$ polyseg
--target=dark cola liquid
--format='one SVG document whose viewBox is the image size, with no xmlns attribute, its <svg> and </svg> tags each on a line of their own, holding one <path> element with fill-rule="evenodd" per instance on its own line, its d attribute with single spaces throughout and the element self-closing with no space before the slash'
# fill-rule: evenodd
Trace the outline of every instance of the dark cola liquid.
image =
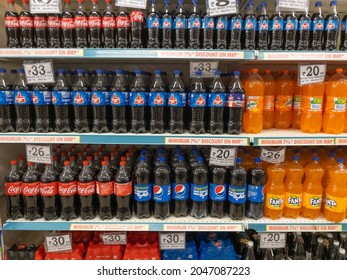
<svg viewBox="0 0 347 280">
<path fill-rule="evenodd" d="M 7 39 L 7 47 L 10 48 L 19 48 L 21 47 L 20 36 L 20 31 L 19 16 L 17 12 L 11 11 L 6 11 L 5 16 L 5 23 Z"/>
</svg>

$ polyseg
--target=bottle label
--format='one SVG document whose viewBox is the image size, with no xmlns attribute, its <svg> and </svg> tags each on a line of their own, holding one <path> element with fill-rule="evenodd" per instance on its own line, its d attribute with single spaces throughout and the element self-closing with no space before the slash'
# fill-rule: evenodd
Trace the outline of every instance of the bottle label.
<svg viewBox="0 0 347 280">
<path fill-rule="evenodd" d="M 170 184 L 162 186 L 156 185 L 153 186 L 153 200 L 156 202 L 167 202 L 171 200 L 171 186 Z"/>
<path fill-rule="evenodd" d="M 143 202 L 148 201 L 152 199 L 152 185 L 150 184 L 142 184 L 144 185 L 138 184 L 134 184 L 134 198 L 136 201 Z"/>
<path fill-rule="evenodd" d="M 48 28 L 53 28 L 60 29 L 61 27 L 61 18 L 57 16 L 48 16 L 47 20 Z"/>
<path fill-rule="evenodd" d="M 148 96 L 146 92 L 130 92 L 130 106 L 138 106 L 140 107 L 147 106 L 148 102 Z"/>
<path fill-rule="evenodd" d="M 295 209 L 300 209 L 302 205 L 302 193 L 300 194 L 295 194 L 286 192 L 285 195 L 285 206 L 286 208 Z"/>
<path fill-rule="evenodd" d="M 202 25 L 201 20 L 201 19 L 197 17 L 193 18 L 195 17 L 191 18 L 189 18 L 188 21 L 188 28 L 191 29 L 200 29 Z"/>
<path fill-rule="evenodd" d="M 325 112 L 344 113 L 346 108 L 346 98 L 328 96 L 327 98 L 326 96 Z"/>
<path fill-rule="evenodd" d="M 253 202 L 260 203 L 264 201 L 265 195 L 265 187 L 263 186 L 258 186 L 248 185 L 247 198 L 248 201 Z"/>
<path fill-rule="evenodd" d="M 166 18 L 162 18 L 161 21 L 161 28 L 164 29 L 171 29 L 172 27 L 172 18 L 170 17 Z"/>
<path fill-rule="evenodd" d="M 88 21 L 89 28 L 101 28 L 102 26 L 102 21 L 101 16 L 89 16 Z"/>
<path fill-rule="evenodd" d="M 97 181 L 96 184 L 96 193 L 100 196 L 109 196 L 113 194 L 114 192 L 114 183 L 113 181 L 109 182 L 101 182 Z"/>
<path fill-rule="evenodd" d="M 303 205 L 302 205 L 304 208 L 316 210 L 321 208 L 322 199 L 322 195 L 320 194 L 315 194 L 303 193 Z"/>
<path fill-rule="evenodd" d="M 300 31 L 301 30 L 311 30 L 311 20 L 307 19 L 303 20 L 301 20 L 299 24 Z"/>
<path fill-rule="evenodd" d="M 140 11 L 132 11 L 130 15 L 130 21 L 131 23 L 136 22 L 138 22 L 143 23 L 144 21 L 144 13 Z"/>
<path fill-rule="evenodd" d="M 189 98 L 189 106 L 192 107 L 206 107 L 208 103 L 207 100 L 208 95 L 205 93 L 190 93 Z"/>
<path fill-rule="evenodd" d="M 284 23 L 283 19 L 274 19 L 276 20 L 272 20 L 271 23 L 270 27 L 270 31 L 274 31 L 283 30 Z"/>
<path fill-rule="evenodd" d="M 345 31 L 347 26 L 347 20 L 343 20 L 342 22 L 341 20 L 341 31 Z"/>
<path fill-rule="evenodd" d="M 90 196 L 94 194 L 95 194 L 96 190 L 95 180 L 91 182 L 85 182 L 87 183 L 79 182 L 77 184 L 77 191 L 78 195 L 83 196 Z"/>
<path fill-rule="evenodd" d="M 169 107 L 182 107 L 186 106 L 186 93 L 169 93 L 168 104 Z"/>
<path fill-rule="evenodd" d="M 146 27 L 150 29 L 159 29 L 160 25 L 159 17 L 157 16 L 150 16 L 152 17 L 148 17 L 146 23 Z"/>
<path fill-rule="evenodd" d="M 172 198 L 175 200 L 183 201 L 184 200 L 188 200 L 189 196 L 189 183 L 183 184 L 179 184 L 173 183 L 172 185 L 172 189 L 173 193 Z"/>
<path fill-rule="evenodd" d="M 39 91 L 35 90 L 34 92 L 33 90 L 32 98 L 33 104 L 38 106 L 43 105 L 51 105 L 52 103 L 52 93 L 49 91 Z"/>
<path fill-rule="evenodd" d="M 6 16 L 5 19 L 5 27 L 8 28 L 19 28 L 20 26 L 19 22 L 19 18 L 18 17 Z"/>
<path fill-rule="evenodd" d="M 206 201 L 208 200 L 208 192 L 209 188 L 207 184 L 205 185 L 199 185 L 191 184 L 190 193 L 191 199 L 194 201 L 199 201 L 197 202 Z"/>
<path fill-rule="evenodd" d="M 323 97 L 319 96 L 320 97 L 313 97 L 303 96 L 302 99 L 302 111 L 307 112 L 322 112 L 322 107 Z"/>
<path fill-rule="evenodd" d="M 244 22 L 244 26 L 243 29 L 246 30 L 255 30 L 256 28 L 256 19 L 254 18 L 248 18 L 250 19 L 246 19 Z"/>
<path fill-rule="evenodd" d="M 48 26 L 47 18 L 45 16 L 41 16 L 35 15 L 34 18 L 34 28 L 47 28 Z"/>
<path fill-rule="evenodd" d="M 113 106 L 124 106 L 128 105 L 129 92 L 110 92 L 110 105 Z"/>
<path fill-rule="evenodd" d="M 323 19 L 317 19 L 319 20 L 314 20 L 312 26 L 313 31 L 324 31 L 325 24 L 325 20 Z"/>
<path fill-rule="evenodd" d="M 116 28 L 129 28 L 130 26 L 130 21 L 129 17 L 125 16 L 117 16 L 116 19 Z"/>
<path fill-rule="evenodd" d="M 228 199 L 230 203 L 237 204 L 242 204 L 246 203 L 246 191 L 247 187 L 245 186 L 240 187 L 231 185 L 229 185 Z"/>
<path fill-rule="evenodd" d="M 228 96 L 226 103 L 226 107 L 237 108 L 244 108 L 245 104 L 245 95 L 242 93 L 229 93 Z"/>
<path fill-rule="evenodd" d="M 215 27 L 215 19 L 211 17 L 206 17 L 202 19 L 202 28 L 205 29 L 214 29 Z"/>
<path fill-rule="evenodd" d="M 285 29 L 286 31 L 297 30 L 298 28 L 298 23 L 297 19 L 287 19 L 285 25 Z"/>
<path fill-rule="evenodd" d="M 132 182 L 124 183 L 116 183 L 115 181 L 114 188 L 114 194 L 117 196 L 127 196 L 131 195 L 133 191 Z"/>
<path fill-rule="evenodd" d="M 20 28 L 34 28 L 34 22 L 32 17 L 28 17 L 24 16 L 23 17 L 19 17 L 19 22 Z"/>
<path fill-rule="evenodd" d="M 116 27 L 116 20 L 114 16 L 104 16 L 102 19 L 102 28 L 104 28 L 115 29 Z"/>
<path fill-rule="evenodd" d="M 228 26 L 227 19 L 223 17 L 219 17 L 217 20 L 216 25 L 216 30 L 227 30 L 228 28 Z"/>
<path fill-rule="evenodd" d="M 48 197 L 58 195 L 58 182 L 44 183 L 41 182 L 40 185 L 40 195 L 44 197 Z"/>
<path fill-rule="evenodd" d="M 99 91 L 95 92 L 92 92 L 91 99 L 91 105 L 96 106 L 105 106 L 110 104 L 110 99 L 109 92 L 104 92 Z"/>
<path fill-rule="evenodd" d="M 77 192 L 77 181 L 72 181 L 74 182 L 65 183 L 59 182 L 58 187 L 58 191 L 60 196 L 74 196 Z"/>
<path fill-rule="evenodd" d="M 243 22 L 243 20 L 239 18 L 232 18 L 230 24 L 230 29 L 233 30 L 242 30 Z"/>
<path fill-rule="evenodd" d="M 22 182 L 18 181 L 20 182 L 5 182 L 5 194 L 8 196 L 14 196 L 22 194 Z"/>
<path fill-rule="evenodd" d="M 71 103 L 71 92 L 69 91 L 53 91 L 52 94 L 52 104 L 55 105 L 59 106 L 62 105 L 70 105 Z"/>
<path fill-rule="evenodd" d="M 226 106 L 226 94 L 224 93 L 211 93 L 209 94 L 208 95 L 208 106 L 211 107 L 222 107 L 222 108 Z"/>
<path fill-rule="evenodd" d="M 209 195 L 211 200 L 216 201 L 225 201 L 226 199 L 227 192 L 227 188 L 226 184 L 216 184 L 210 183 L 209 190 Z"/>
<path fill-rule="evenodd" d="M 260 31 L 265 31 L 269 30 L 269 20 L 267 19 L 261 19 L 263 20 L 259 20 L 257 24 L 257 30 Z"/>
<path fill-rule="evenodd" d="M 88 20 L 87 16 L 75 16 L 74 20 L 75 28 L 87 28 L 89 27 Z"/>
<path fill-rule="evenodd" d="M 325 201 L 325 209 L 326 209 L 333 212 L 339 213 L 343 213 L 346 211 L 347 201 L 346 197 L 339 197 L 333 196 L 326 194 Z"/>
<path fill-rule="evenodd" d="M 326 31 L 331 30 L 339 30 L 339 25 L 340 27 L 339 20 L 340 19 L 330 19 L 325 22 L 325 29 Z"/>
<path fill-rule="evenodd" d="M 284 112 L 288 112 L 292 111 L 293 99 L 293 97 L 289 95 L 277 95 L 275 99 L 275 107 L 276 111 Z"/>
<path fill-rule="evenodd" d="M 302 107 L 302 96 L 298 95 L 299 96 L 294 96 L 293 101 L 293 111 L 301 111 Z"/>
<path fill-rule="evenodd" d="M 26 197 L 30 197 L 34 196 L 39 195 L 40 191 L 40 182 L 26 183 L 23 182 L 22 185 L 22 195 Z"/>
<path fill-rule="evenodd" d="M 75 29 L 75 23 L 73 18 L 62 18 L 61 24 L 61 28 L 64 29 Z"/>
<path fill-rule="evenodd" d="M 187 29 L 187 19 L 183 18 L 175 18 L 174 23 L 174 29 Z"/>
<path fill-rule="evenodd" d="M 284 207 L 284 199 L 285 195 L 275 195 L 270 193 L 266 193 L 265 197 L 265 203 L 267 208 L 273 210 L 282 210 Z"/>
<path fill-rule="evenodd" d="M 150 92 L 149 95 L 149 106 L 155 107 L 160 106 L 166 106 L 167 104 L 167 96 L 165 92 Z"/>
<path fill-rule="evenodd" d="M 261 114 L 263 113 L 263 108 L 264 98 L 261 96 L 246 96 L 246 100 L 245 111 L 248 112 L 256 113 Z"/>
<path fill-rule="evenodd" d="M 273 95 L 265 95 L 264 98 L 264 112 L 273 112 L 275 107 L 275 96 Z"/>
<path fill-rule="evenodd" d="M 90 105 L 90 92 L 82 91 L 73 91 L 72 94 L 72 105 L 77 106 L 85 106 Z"/>
<path fill-rule="evenodd" d="M 33 104 L 32 101 L 32 92 L 27 90 L 18 90 L 20 91 L 15 91 L 14 94 L 15 97 L 14 102 L 15 105 L 29 105 Z"/>
<path fill-rule="evenodd" d="M 0 91 L 0 105 L 9 105 L 13 104 L 14 99 L 13 95 L 13 91 Z"/>
</svg>

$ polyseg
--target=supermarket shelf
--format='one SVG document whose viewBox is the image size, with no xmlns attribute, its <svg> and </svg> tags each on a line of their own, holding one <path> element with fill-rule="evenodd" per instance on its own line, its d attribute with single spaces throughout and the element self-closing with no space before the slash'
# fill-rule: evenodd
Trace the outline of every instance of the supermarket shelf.
<svg viewBox="0 0 347 280">
<path fill-rule="evenodd" d="M 347 52 L 333 51 L 276 51 L 258 51 L 257 56 L 258 60 L 265 61 L 334 61 L 336 62 L 347 61 Z"/>
</svg>

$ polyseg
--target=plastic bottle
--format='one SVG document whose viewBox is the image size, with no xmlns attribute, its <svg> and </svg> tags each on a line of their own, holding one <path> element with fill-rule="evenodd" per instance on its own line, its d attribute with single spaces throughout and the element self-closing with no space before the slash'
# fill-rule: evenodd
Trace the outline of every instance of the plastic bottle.
<svg viewBox="0 0 347 280">
<path fill-rule="evenodd" d="M 143 46 L 144 42 L 143 42 L 145 34 L 144 35 L 145 29 L 145 22 L 144 15 L 143 11 L 135 10 L 131 12 L 130 17 L 131 38 L 130 48 L 143 48 Z"/>
<path fill-rule="evenodd" d="M 116 17 L 116 32 L 117 48 L 128 48 L 129 44 L 129 40 L 130 22 L 130 18 L 128 13 L 127 12 L 126 8 L 122 7 L 120 7 L 118 13 Z"/>
<path fill-rule="evenodd" d="M 18 169 L 16 160 L 10 161 L 11 167 L 5 178 L 5 190 L 7 206 L 7 217 L 13 220 L 16 220 L 23 217 L 23 208 L 22 183 L 21 178 L 22 176 Z"/>
<path fill-rule="evenodd" d="M 256 258 L 255 259 L 254 249 L 254 245 L 253 241 L 249 240 L 248 242 L 247 240 L 247 248 L 246 250 L 247 252 L 245 256 L 245 260 L 255 260 Z"/>
<path fill-rule="evenodd" d="M 241 50 L 242 48 L 242 35 L 243 19 L 242 15 L 239 13 L 237 14 L 232 14 L 230 20 L 230 42 L 229 49 L 234 50 Z"/>
<path fill-rule="evenodd" d="M 21 47 L 20 36 L 20 31 L 19 16 L 16 10 L 14 5 L 15 1 L 13 0 L 7 0 L 8 5 L 4 16 L 6 32 L 7 40 L 7 47 L 10 48 L 19 48 Z"/>
<path fill-rule="evenodd" d="M 297 232 L 295 236 L 295 244 L 293 250 L 294 251 L 293 260 L 305 260 L 306 258 L 306 254 L 305 250 L 304 241 L 300 232 Z"/>
<path fill-rule="evenodd" d="M 188 19 L 188 27 L 189 33 L 188 48 L 191 49 L 200 49 L 201 47 L 201 34 L 202 24 L 201 15 L 198 9 L 199 0 L 192 0 L 193 7 L 189 18 Z"/>
<path fill-rule="evenodd" d="M 75 27 L 75 33 L 76 47 L 79 48 L 87 48 L 88 46 L 88 37 L 89 29 L 88 16 L 85 10 L 84 4 L 84 0 L 78 0 L 78 7 L 76 12 L 75 13 L 74 21 Z"/>
<path fill-rule="evenodd" d="M 21 185 L 24 202 L 24 217 L 32 221 L 38 219 L 42 217 L 40 205 L 41 205 L 40 184 L 39 180 L 40 178 L 40 174 L 36 173 L 34 169 L 34 165 L 32 162 L 28 162 L 28 169 L 24 174 L 22 178 L 22 185 Z"/>
<path fill-rule="evenodd" d="M 103 46 L 102 43 L 102 17 L 100 11 L 99 12 L 98 0 L 92 0 L 92 8 L 89 14 L 88 18 L 88 22 L 90 41 L 90 48 L 99 48 Z"/>
<path fill-rule="evenodd" d="M 48 31 L 48 35 L 49 41 L 48 39 L 48 44 L 50 48 L 61 48 L 62 46 L 62 36 L 61 29 L 62 21 L 61 14 L 57 13 L 53 14 L 48 14 L 47 17 Z"/>
<path fill-rule="evenodd" d="M 22 0 L 23 5 L 22 10 L 19 15 L 19 22 L 21 38 L 21 46 L 24 48 L 33 48 L 35 47 L 34 34 L 34 24 L 33 15 L 30 13 L 29 8 L 29 0 Z"/>
<path fill-rule="evenodd" d="M 270 129 L 274 127 L 275 115 L 275 100 L 276 86 L 276 82 L 275 78 L 271 75 L 271 70 L 267 69 L 266 71 L 265 69 L 265 75 L 263 75 L 264 84 L 265 86 L 264 99 L 263 128 L 266 129 Z"/>
<path fill-rule="evenodd" d="M 59 174 L 55 171 L 52 164 L 46 164 L 45 169 L 40 179 L 40 194 L 42 198 L 43 205 L 42 206 L 43 218 L 48 221 L 51 220 L 56 220 L 60 215 L 60 204 L 61 206 L 60 198 L 58 194 L 58 178 Z"/>
<path fill-rule="evenodd" d="M 304 14 L 299 17 L 298 28 L 298 44 L 297 49 L 300 50 L 309 50 L 310 44 L 310 38 L 312 30 L 312 23 L 311 18 L 308 13 L 308 9 L 306 9 L 305 14 Z"/>
<path fill-rule="evenodd" d="M 312 16 L 312 33 L 311 46 L 311 50 L 322 50 L 324 42 L 324 41 L 325 19 L 322 12 L 322 3 L 323 2 L 319 1 L 315 3 L 316 11 Z"/>
<path fill-rule="evenodd" d="M 173 35 L 173 22 L 172 15 L 170 9 L 170 0 L 163 0 L 164 10 L 161 16 L 161 26 L 162 48 L 165 49 L 169 49 L 173 47 L 172 37 Z"/>
<path fill-rule="evenodd" d="M 192 180 L 190 188 L 190 196 L 192 201 L 191 216 L 192 216 L 198 219 L 206 217 L 208 213 L 208 199 L 209 195 L 208 182 L 208 170 L 204 162 L 202 157 L 198 157 L 194 168 L 192 171 Z"/>
<path fill-rule="evenodd" d="M 248 0 L 247 4 L 248 8 L 247 10 L 246 8 L 246 15 L 245 13 L 243 24 L 244 24 L 243 28 L 244 32 L 244 49 L 249 50 L 254 50 L 256 47 L 256 39 L 257 19 L 253 9 L 254 1 L 252 0 Z"/>
<path fill-rule="evenodd" d="M 75 47 L 75 28 L 74 15 L 71 8 L 70 3 L 71 5 L 71 0 L 64 0 L 65 6 L 64 5 L 64 10 L 62 14 L 62 20 L 61 24 L 62 34 L 62 44 L 64 48 L 71 48 Z"/>
<path fill-rule="evenodd" d="M 113 193 L 114 191 L 114 182 L 106 161 L 102 161 L 102 166 L 99 172 L 96 177 L 96 193 L 98 198 L 99 206 L 98 211 L 99 217 L 103 220 L 108 220 L 113 218 L 114 206 L 113 206 L 115 202 Z"/>
<path fill-rule="evenodd" d="M 277 11 L 272 15 L 270 23 L 270 35 L 271 39 L 270 48 L 272 50 L 280 50 L 282 49 L 283 41 L 284 23 L 284 19 L 280 11 Z"/>
<path fill-rule="evenodd" d="M 48 32 L 48 27 L 47 16 L 44 14 L 35 14 L 34 17 L 34 28 L 35 34 L 34 32 L 34 37 L 36 41 L 36 47 L 39 48 L 47 48 L 48 46 L 48 35 L 47 30 Z"/>
<path fill-rule="evenodd" d="M 301 125 L 302 105 L 302 86 L 298 85 L 297 71 L 296 73 L 295 71 L 294 78 L 294 89 L 293 106 L 291 123 L 291 127 L 294 129 L 301 129 Z"/>
<path fill-rule="evenodd" d="M 322 201 L 325 202 L 325 199 L 326 189 L 329 183 L 329 170 L 332 168 L 337 166 L 336 155 L 335 151 L 331 150 L 333 151 L 330 151 L 328 159 L 324 160 L 321 165 L 324 171 L 324 174 L 322 179 L 323 193 Z M 325 205 L 321 205 L 323 206 Z M 321 207 L 323 208 L 325 207 Z M 323 210 L 325 209 L 321 209 Z"/>
<path fill-rule="evenodd" d="M 341 51 L 345 51 L 347 48 L 347 38 L 346 34 L 347 28 L 347 15 L 345 15 L 341 21 L 341 28 L 340 49 Z"/>
<path fill-rule="evenodd" d="M 215 72 L 215 77 L 211 85 L 208 96 L 209 117 L 209 122 L 208 129 L 211 134 L 222 134 L 224 130 L 224 109 L 226 105 L 226 90 L 224 85 L 220 77 L 221 75 L 221 71 L 217 70 Z"/>
<path fill-rule="evenodd" d="M 36 117 L 35 122 L 36 132 L 42 133 L 46 133 L 52 130 L 52 117 L 51 115 L 53 111 L 52 108 L 52 93 L 49 89 L 47 85 L 39 83 L 41 84 L 34 84 L 33 89 L 32 100 L 35 107 L 35 115 Z"/>
<path fill-rule="evenodd" d="M 259 50 L 267 50 L 269 47 L 269 40 L 270 22 L 270 18 L 267 14 L 267 3 L 262 1 L 259 7 L 261 11 L 257 18 L 257 24 L 256 41 L 257 47 L 255 47 Z"/>
<path fill-rule="evenodd" d="M 340 20 L 339 16 L 337 12 L 337 6 L 336 8 L 337 1 L 331 1 L 330 4 L 330 12 L 331 13 L 326 16 L 325 27 L 325 49 L 330 51 L 337 50 L 338 46 L 338 40 L 340 24 Z"/>
<path fill-rule="evenodd" d="M 142 71 L 138 70 L 134 73 L 136 73 L 136 77 L 130 92 L 129 104 L 130 104 L 132 112 L 131 131 L 134 133 L 143 133 L 147 132 L 145 118 L 146 120 L 146 109 L 148 102 L 148 96 L 144 80 L 142 76 Z"/>
<path fill-rule="evenodd" d="M 102 16 L 102 20 L 103 44 L 105 48 L 115 48 L 116 46 L 116 19 L 115 14 L 113 10 L 112 4 L 112 0 L 105 0 L 106 4 L 106 9 Z"/>
<path fill-rule="evenodd" d="M 209 189 L 210 207 L 211 207 L 210 214 L 211 217 L 215 217 L 220 219 L 224 216 L 225 210 L 225 203 L 227 195 L 227 186 L 226 181 L 227 175 L 227 171 L 225 167 L 217 166 L 211 166 L 211 181 L 209 185 Z"/>
<path fill-rule="evenodd" d="M 115 177 L 114 182 L 115 180 L 114 191 L 116 198 L 117 204 L 116 217 L 122 221 L 132 218 L 131 205 L 131 197 L 133 192 L 133 188 L 130 175 L 125 167 L 126 163 L 125 161 L 121 161 L 120 166 Z"/>
<path fill-rule="evenodd" d="M 172 198 L 174 202 L 174 215 L 177 217 L 184 217 L 188 215 L 189 189 L 190 187 L 189 168 L 183 156 L 179 155 L 177 159 L 177 164 L 174 166 L 172 166 L 172 176 L 173 180 L 172 185 Z"/>
<path fill-rule="evenodd" d="M 160 20 L 159 15 L 156 9 L 156 0 L 152 0 L 150 1 L 151 5 L 151 8 L 147 16 L 147 24 L 148 36 L 147 48 L 149 48 L 156 49 L 160 47 L 159 36 L 160 24 Z"/>
<path fill-rule="evenodd" d="M 215 28 L 216 30 L 216 38 L 215 49 L 218 49 L 223 50 L 227 48 L 228 44 L 227 40 L 228 38 L 228 16 L 225 15 L 221 15 L 216 18 Z"/>
<path fill-rule="evenodd" d="M 184 6 L 183 8 L 184 0 L 178 0 L 177 9 L 177 13 L 174 20 L 174 24 L 173 29 L 175 30 L 174 35 L 174 48 L 179 49 L 185 49 L 186 47 L 186 39 L 187 25 L 188 27 L 187 21 L 187 17 L 184 11 Z"/>
<path fill-rule="evenodd" d="M 283 48 L 286 50 L 295 50 L 297 38 L 298 22 L 297 16 L 296 15 L 294 11 L 291 13 L 286 15 L 285 19 L 284 20 L 284 44 Z"/>
<path fill-rule="evenodd" d="M 4 133 L 7 132 L 13 132 L 15 131 L 14 127 L 14 123 L 13 123 L 15 119 L 14 113 L 13 102 L 14 101 L 12 88 L 8 83 L 8 81 L 5 76 L 6 72 L 6 69 L 2 68 L 0 68 L 0 132 Z"/>
</svg>

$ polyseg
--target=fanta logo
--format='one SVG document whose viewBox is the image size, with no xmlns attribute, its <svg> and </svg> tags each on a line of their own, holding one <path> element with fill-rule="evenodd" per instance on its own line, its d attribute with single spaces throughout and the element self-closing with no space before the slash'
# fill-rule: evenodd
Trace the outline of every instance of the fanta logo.
<svg viewBox="0 0 347 280">
<path fill-rule="evenodd" d="M 316 26 L 316 29 L 323 29 L 323 23 L 322 22 L 318 22 Z"/>
<path fill-rule="evenodd" d="M 53 94 L 52 98 L 52 102 L 53 104 L 57 103 L 56 95 L 55 97 Z"/>
<path fill-rule="evenodd" d="M 249 19 L 246 24 L 246 28 L 249 29 L 253 28 L 253 24 Z"/>
<path fill-rule="evenodd" d="M 35 95 L 33 95 L 32 100 L 34 104 L 38 103 L 39 101 L 37 96 Z"/>
<path fill-rule="evenodd" d="M 281 26 L 278 21 L 277 19 L 273 25 L 273 28 L 276 29 L 280 29 L 281 27 Z"/>
<path fill-rule="evenodd" d="M 223 101 L 219 94 L 218 94 L 215 99 L 214 98 L 213 104 L 219 106 L 217 105 L 222 105 L 223 103 Z"/>
<path fill-rule="evenodd" d="M 335 27 L 334 23 L 331 21 L 330 21 L 327 26 L 328 29 L 334 29 Z"/>
<path fill-rule="evenodd" d="M 154 104 L 158 105 L 162 105 L 164 102 L 163 98 L 162 98 L 160 93 L 158 93 L 154 100 Z"/>
<path fill-rule="evenodd" d="M 170 98 L 168 102 L 170 105 L 177 105 L 178 103 L 177 98 L 175 98 L 174 94 L 171 94 Z"/>
<path fill-rule="evenodd" d="M 240 20 L 237 20 L 234 24 L 234 28 L 241 28 L 241 24 Z"/>
<path fill-rule="evenodd" d="M 263 22 L 260 28 L 263 29 L 268 29 L 268 25 L 266 21 L 263 21 Z"/>
<path fill-rule="evenodd" d="M 309 27 L 309 25 L 305 20 L 301 27 L 303 29 L 308 29 Z"/>
<path fill-rule="evenodd" d="M 114 96 L 112 98 L 111 103 L 114 104 L 120 104 L 121 100 L 120 99 L 117 95 L 118 94 L 114 94 Z"/>
<path fill-rule="evenodd" d="M 278 207 L 282 205 L 283 205 L 283 199 L 275 196 L 273 198 L 272 196 L 269 200 L 269 203 L 271 206 Z"/>
<path fill-rule="evenodd" d="M 184 195 L 186 191 L 186 187 L 183 185 L 176 185 L 175 188 L 175 193 L 178 195 Z"/>
<path fill-rule="evenodd" d="M 215 241 L 217 242 L 213 242 L 213 245 L 219 249 L 221 249 L 222 245 L 222 241 Z"/>
<path fill-rule="evenodd" d="M 163 24 L 164 27 L 170 27 L 171 25 L 169 20 L 167 19 L 166 18 Z"/>
<path fill-rule="evenodd" d="M 195 27 L 200 27 L 200 22 L 198 18 L 194 20 L 196 21 L 193 23 L 194 28 Z"/>
<path fill-rule="evenodd" d="M 196 102 L 196 105 L 200 105 L 201 106 L 205 105 L 205 100 L 201 94 L 200 93 L 199 97 Z"/>
<path fill-rule="evenodd" d="M 310 205 L 313 206 L 317 206 L 321 205 L 321 203 L 322 199 L 319 197 L 312 197 L 310 200 Z"/>
<path fill-rule="evenodd" d="M 155 27 L 159 27 L 159 23 L 158 19 L 156 19 L 152 22 L 152 26 Z"/>
<path fill-rule="evenodd" d="M 224 196 L 225 192 L 225 186 L 223 185 L 217 185 L 214 190 L 216 196 Z"/>
<path fill-rule="evenodd" d="M 294 195 L 290 195 L 292 196 L 288 197 L 288 203 L 289 205 L 298 206 L 301 204 L 301 198 Z"/>
<path fill-rule="evenodd" d="M 83 104 L 84 103 L 84 99 L 80 94 L 79 92 L 74 99 L 74 103 L 79 104 Z"/>
<path fill-rule="evenodd" d="M 25 96 L 22 96 L 20 92 L 18 92 L 16 97 L 15 102 L 20 103 L 25 103 L 26 101 L 26 100 Z"/>
<path fill-rule="evenodd" d="M 100 98 L 95 92 L 94 94 L 91 101 L 92 101 L 93 104 L 100 104 L 101 100 L 100 102 Z"/>
<path fill-rule="evenodd" d="M 155 185 L 153 189 L 154 195 L 157 197 L 162 197 L 164 192 L 161 186 Z"/>
<path fill-rule="evenodd" d="M 209 24 L 208 22 L 208 27 L 213 28 L 214 28 L 214 23 L 213 19 L 210 19 Z"/>
<path fill-rule="evenodd" d="M 293 29 L 294 27 L 293 23 L 290 21 L 289 20 L 286 26 L 286 29 Z"/>
<path fill-rule="evenodd" d="M 141 105 L 145 104 L 144 103 L 144 98 L 140 95 L 142 94 L 138 93 L 134 101 L 134 104 Z"/>
<path fill-rule="evenodd" d="M 325 206 L 329 208 L 337 207 L 337 202 L 334 200 L 327 197 L 325 200 Z"/>
<path fill-rule="evenodd" d="M 223 21 L 218 21 L 217 28 L 224 28 L 225 25 L 224 25 Z"/>
<path fill-rule="evenodd" d="M 181 20 L 178 20 L 176 23 L 176 28 L 182 28 L 183 26 L 183 24 Z"/>
</svg>

